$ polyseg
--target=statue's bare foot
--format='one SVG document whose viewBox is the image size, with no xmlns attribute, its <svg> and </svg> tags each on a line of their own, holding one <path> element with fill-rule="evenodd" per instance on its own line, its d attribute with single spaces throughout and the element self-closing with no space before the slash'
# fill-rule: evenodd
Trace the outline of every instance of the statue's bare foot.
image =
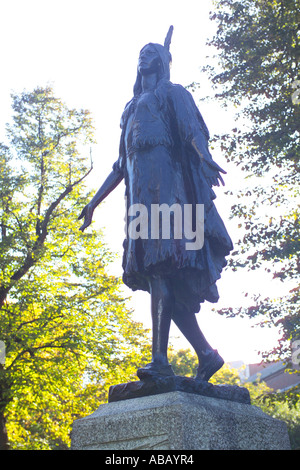
<svg viewBox="0 0 300 470">
<path fill-rule="evenodd" d="M 224 361 L 222 357 L 219 355 L 217 350 L 212 350 L 207 356 L 203 363 L 198 367 L 197 372 L 195 379 L 198 380 L 202 380 L 207 381 L 224 365 Z"/>
<path fill-rule="evenodd" d="M 175 375 L 170 364 L 162 364 L 164 363 L 154 361 L 148 364 L 142 368 L 139 368 L 137 372 L 138 379 L 142 379 L 154 377 L 171 376 L 175 376 Z"/>
</svg>

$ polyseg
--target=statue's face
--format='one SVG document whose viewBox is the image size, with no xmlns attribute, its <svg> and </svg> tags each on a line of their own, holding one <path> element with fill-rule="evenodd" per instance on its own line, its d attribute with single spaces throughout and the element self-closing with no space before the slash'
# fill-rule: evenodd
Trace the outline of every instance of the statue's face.
<svg viewBox="0 0 300 470">
<path fill-rule="evenodd" d="M 158 71 L 159 66 L 160 62 L 161 62 L 160 57 L 156 49 L 151 45 L 147 45 L 141 50 L 138 62 L 138 71 L 143 75 L 149 74 Z"/>
</svg>

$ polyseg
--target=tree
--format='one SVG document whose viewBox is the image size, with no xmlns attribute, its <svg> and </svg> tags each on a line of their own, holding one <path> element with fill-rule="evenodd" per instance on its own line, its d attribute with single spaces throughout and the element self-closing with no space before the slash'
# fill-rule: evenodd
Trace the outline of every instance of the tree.
<svg viewBox="0 0 300 470">
<path fill-rule="evenodd" d="M 229 264 L 235 270 L 242 266 L 252 270 L 261 268 L 290 287 L 284 296 L 261 298 L 258 294 L 250 307 L 237 309 L 224 309 L 219 312 L 230 316 L 241 315 L 262 318 L 260 325 L 274 324 L 281 328 L 282 338 L 279 345 L 273 350 L 274 357 L 286 358 L 290 357 L 290 343 L 300 337 L 299 296 L 299 207 L 297 203 L 300 194 L 299 175 L 299 144 L 300 108 L 297 91 L 299 74 L 299 62 L 300 48 L 299 41 L 300 5 L 299 0 L 261 0 L 249 1 L 220 0 L 215 2 L 215 11 L 211 13 L 211 19 L 217 23 L 217 32 L 209 44 L 216 49 L 217 65 L 204 67 L 215 87 L 215 95 L 225 106 L 232 103 L 239 108 L 236 128 L 229 133 L 215 137 L 221 144 L 221 149 L 229 162 L 233 162 L 242 169 L 247 178 L 244 189 L 227 192 L 236 199 L 232 207 L 232 217 L 236 217 L 241 235 Z"/>
<path fill-rule="evenodd" d="M 120 280 L 106 274 L 106 265 L 114 258 L 103 243 L 101 233 L 92 229 L 86 234 L 80 233 L 77 218 L 81 209 L 91 197 L 83 184 L 91 169 L 82 153 L 93 140 L 93 128 L 89 111 L 70 109 L 54 96 L 52 88 L 39 89 L 13 96 L 13 122 L 8 128 L 9 146 L 0 145 L 0 202 L 0 324 L 1 338 L 6 348 L 6 365 L 0 365 L 0 384 L 1 448 L 8 448 L 5 420 L 11 444 L 15 448 L 53 449 L 68 447 L 70 427 L 74 419 L 94 411 L 107 394 L 108 386 L 133 376 L 136 362 L 147 358 L 149 349 L 147 337 L 140 324 L 133 322 L 120 291 Z"/>
</svg>

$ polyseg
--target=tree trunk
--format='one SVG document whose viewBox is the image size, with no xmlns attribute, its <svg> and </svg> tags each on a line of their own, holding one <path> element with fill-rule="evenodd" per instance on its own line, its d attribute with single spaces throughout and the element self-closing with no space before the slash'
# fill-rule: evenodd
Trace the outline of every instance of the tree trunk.
<svg viewBox="0 0 300 470">
<path fill-rule="evenodd" d="M 7 398 L 3 395 L 5 395 L 5 391 L 7 392 L 9 388 L 8 385 L 6 372 L 2 363 L 0 363 L 0 450 L 8 450 L 9 448 L 8 437 L 6 427 L 6 419 L 4 415 L 5 408 L 7 405 Z"/>
<path fill-rule="evenodd" d="M 9 449 L 8 438 L 6 428 L 6 420 L 4 416 L 3 411 L 0 411 L 0 450 L 7 450 Z"/>
</svg>

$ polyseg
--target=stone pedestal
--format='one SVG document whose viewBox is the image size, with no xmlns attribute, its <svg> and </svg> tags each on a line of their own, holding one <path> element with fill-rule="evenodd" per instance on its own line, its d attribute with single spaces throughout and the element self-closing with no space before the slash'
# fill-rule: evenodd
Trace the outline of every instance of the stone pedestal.
<svg viewBox="0 0 300 470">
<path fill-rule="evenodd" d="M 91 416 L 74 421 L 72 433 L 72 450 L 214 450 L 290 450 L 290 444 L 285 423 L 272 418 L 253 405 L 173 390 L 172 392 L 117 401 L 102 405 Z"/>
</svg>

